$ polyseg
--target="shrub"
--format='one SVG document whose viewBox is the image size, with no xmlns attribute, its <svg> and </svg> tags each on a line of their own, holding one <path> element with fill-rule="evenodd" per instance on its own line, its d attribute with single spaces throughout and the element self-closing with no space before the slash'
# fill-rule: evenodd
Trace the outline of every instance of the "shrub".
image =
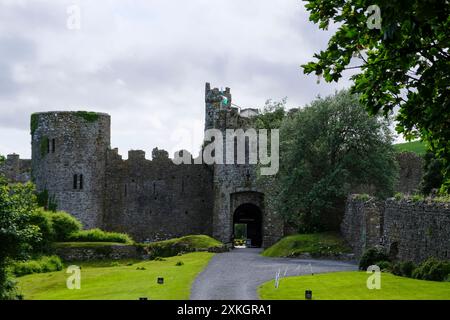
<svg viewBox="0 0 450 320">
<path fill-rule="evenodd" d="M 357 194 L 355 197 L 356 200 L 361 201 L 367 201 L 371 199 L 371 197 L 367 194 Z"/>
<path fill-rule="evenodd" d="M 12 267 L 12 271 L 14 275 L 19 276 L 23 276 L 28 274 L 49 272 L 58 271 L 62 270 L 63 266 L 62 262 L 58 256 L 44 256 L 39 259 L 13 263 Z"/>
<path fill-rule="evenodd" d="M 425 261 L 416 268 L 412 273 L 412 277 L 417 279 L 435 281 L 444 281 L 449 276 L 450 272 L 450 262 L 444 261 L 440 261 L 434 258 L 430 258 Z"/>
<path fill-rule="evenodd" d="M 176 264 L 176 266 L 183 266 L 184 264 L 184 262 L 180 261 L 179 260 Z"/>
<path fill-rule="evenodd" d="M 396 263 L 392 266 L 391 271 L 394 275 L 405 277 L 412 277 L 412 274 L 416 267 L 414 263 L 411 261 L 407 261 L 403 262 L 400 262 Z"/>
<path fill-rule="evenodd" d="M 374 248 L 370 248 L 364 252 L 360 260 L 359 265 L 359 269 L 362 270 L 367 270 L 368 267 L 375 264 L 380 261 L 389 261 L 389 257 L 387 255 L 382 249 Z"/>
<path fill-rule="evenodd" d="M 416 267 L 414 263 L 411 261 L 405 261 L 407 262 L 403 262 L 400 264 L 401 274 L 406 277 L 411 277 L 413 272 L 414 271 Z"/>
<path fill-rule="evenodd" d="M 0 270 L 3 273 L 0 275 L 2 282 L 1 280 L 2 285 L 0 288 L 0 301 L 3 300 L 23 300 L 23 296 L 18 291 L 16 284 L 16 282 L 10 274 L 4 270 Z"/>
<path fill-rule="evenodd" d="M 81 230 L 82 226 L 80 222 L 75 218 L 69 214 L 65 212 L 59 211 L 61 212 L 56 212 L 51 214 L 52 221 L 55 234 L 55 239 L 58 241 L 64 241 L 68 239 L 70 235 Z"/>
<path fill-rule="evenodd" d="M 391 270 L 391 263 L 388 261 L 379 261 L 374 264 L 377 265 L 380 269 L 380 270 L 384 271 Z"/>
<path fill-rule="evenodd" d="M 133 242 L 132 238 L 128 235 L 123 233 L 108 232 L 98 229 L 87 230 L 77 231 L 69 235 L 67 239 L 68 241 L 83 242 L 110 242 L 127 243 L 131 243 Z"/>
<path fill-rule="evenodd" d="M 395 200 L 399 201 L 403 199 L 404 197 L 405 196 L 401 193 L 397 192 L 394 196 Z"/>
<path fill-rule="evenodd" d="M 37 226 L 39 229 L 40 234 L 40 238 L 32 244 L 33 248 L 37 251 L 47 251 L 51 242 L 55 241 L 55 233 L 52 220 L 51 213 L 43 210 L 44 209 L 38 209 L 31 214 L 30 219 L 31 224 Z"/>
</svg>

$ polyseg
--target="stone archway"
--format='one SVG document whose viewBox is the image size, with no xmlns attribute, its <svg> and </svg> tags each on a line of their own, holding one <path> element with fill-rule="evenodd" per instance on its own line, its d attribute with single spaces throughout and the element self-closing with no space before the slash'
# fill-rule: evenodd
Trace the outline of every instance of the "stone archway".
<svg viewBox="0 0 450 320">
<path fill-rule="evenodd" d="M 261 247 L 263 239 L 262 234 L 263 229 L 262 226 L 262 213 L 260 208 L 254 204 L 250 203 L 244 203 L 236 208 L 233 215 L 233 228 L 237 225 L 244 225 L 246 230 L 246 238 L 250 240 L 252 247 Z"/>
<path fill-rule="evenodd" d="M 266 221 L 264 207 L 264 194 L 256 191 L 241 191 L 230 194 L 229 220 L 230 232 L 230 238 L 234 237 L 234 229 L 236 221 L 241 222 L 246 225 L 245 228 L 249 231 L 253 238 L 255 238 L 253 245 L 256 246 L 264 246 L 265 225 Z M 250 239 L 249 234 L 247 234 L 247 238 Z"/>
</svg>

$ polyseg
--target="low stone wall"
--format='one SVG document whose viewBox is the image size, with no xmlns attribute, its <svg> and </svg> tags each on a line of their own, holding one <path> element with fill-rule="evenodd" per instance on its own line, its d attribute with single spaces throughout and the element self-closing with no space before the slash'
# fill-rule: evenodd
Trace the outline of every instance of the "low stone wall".
<svg viewBox="0 0 450 320">
<path fill-rule="evenodd" d="M 355 254 L 359 258 L 365 249 L 379 245 L 385 248 L 391 258 L 395 260 L 420 262 L 430 257 L 435 257 L 439 259 L 450 259 L 450 204 L 432 201 L 414 201 L 406 199 L 396 200 L 392 198 L 385 201 L 376 201 L 372 198 L 364 199 L 357 195 L 351 195 L 347 201 L 344 219 L 341 225 L 341 231 L 344 237 L 352 248 Z"/>
<path fill-rule="evenodd" d="M 110 259 L 114 260 L 129 259 L 137 259 L 141 258 L 141 255 L 136 247 L 132 245 L 103 245 L 105 246 L 85 247 L 79 247 L 61 246 L 56 248 L 56 254 L 66 261 L 86 261 L 97 260 Z"/>
</svg>

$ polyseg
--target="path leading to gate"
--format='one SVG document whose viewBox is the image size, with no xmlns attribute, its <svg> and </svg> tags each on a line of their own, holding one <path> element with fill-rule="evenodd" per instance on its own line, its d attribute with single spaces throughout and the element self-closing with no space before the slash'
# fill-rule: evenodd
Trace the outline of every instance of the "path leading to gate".
<svg viewBox="0 0 450 320">
<path fill-rule="evenodd" d="M 257 287 L 263 283 L 274 278 L 277 271 L 281 269 L 281 275 L 292 276 L 306 274 L 311 274 L 311 267 L 314 274 L 321 273 L 339 271 L 348 271 L 357 270 L 357 265 L 353 263 L 327 260 L 279 258 L 267 258 L 260 255 L 261 249 L 256 249 L 247 248 L 243 249 L 235 249 L 229 252 L 217 254 L 213 257 L 207 267 L 203 270 L 196 279 L 191 290 L 191 299 L 196 300 L 223 300 L 227 299 L 236 300 L 254 300 L 258 299 L 257 292 Z"/>
</svg>

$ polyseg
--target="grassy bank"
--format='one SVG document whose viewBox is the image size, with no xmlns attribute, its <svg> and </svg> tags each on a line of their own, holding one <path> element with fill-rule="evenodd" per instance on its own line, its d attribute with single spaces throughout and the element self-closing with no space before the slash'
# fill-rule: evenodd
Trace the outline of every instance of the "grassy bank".
<svg viewBox="0 0 450 320">
<path fill-rule="evenodd" d="M 294 257 L 303 254 L 308 253 L 314 256 L 339 254 L 340 253 L 351 253 L 351 249 L 347 245 L 339 233 L 329 232 L 323 232 L 325 233 L 303 234 L 292 235 L 284 238 L 272 246 L 266 249 L 262 254 L 263 256 L 272 257 Z"/>
</svg>

